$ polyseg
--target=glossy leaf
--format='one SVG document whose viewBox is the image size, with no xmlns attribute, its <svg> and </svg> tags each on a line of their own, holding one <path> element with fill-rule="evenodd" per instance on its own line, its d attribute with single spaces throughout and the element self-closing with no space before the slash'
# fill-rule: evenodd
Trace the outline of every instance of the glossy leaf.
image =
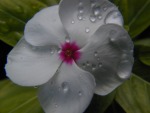
<svg viewBox="0 0 150 113">
<path fill-rule="evenodd" d="M 104 113 L 104 111 L 108 108 L 109 104 L 110 106 L 111 104 L 114 99 L 116 93 L 114 90 L 113 92 L 105 96 L 96 95 L 96 93 L 94 96 L 88 108 L 84 113 Z"/>
<path fill-rule="evenodd" d="M 146 65 L 150 66 L 150 38 L 145 38 L 147 39 L 142 39 L 134 42 L 136 49 L 138 49 L 138 54 L 140 61 Z"/>
<path fill-rule="evenodd" d="M 139 58 L 135 58 L 135 60 L 133 68 L 133 73 L 138 74 L 136 75 L 147 81 L 150 82 L 150 66 L 148 66 L 142 63 Z"/>
<path fill-rule="evenodd" d="M 12 82 L 8 80 L 4 80 L 0 82 L 0 113 L 44 113 L 41 108 L 39 103 L 37 99 L 37 94 L 36 94 L 37 92 L 35 88 L 30 88 L 18 86 L 12 83 Z"/>
<path fill-rule="evenodd" d="M 125 27 L 128 28 L 129 32 L 131 36 L 132 37 L 134 38 L 135 37 L 146 29 L 150 24 L 150 0 L 137 0 L 139 1 L 135 0 L 113 0 L 115 4 L 119 7 L 120 10 L 123 15 L 125 22 Z"/>
<path fill-rule="evenodd" d="M 135 46 L 141 46 L 150 47 L 150 38 L 145 38 L 147 39 L 142 39 L 134 42 Z"/>
<path fill-rule="evenodd" d="M 42 2 L 39 0 L 0 0 L 0 40 L 1 40 L 8 44 L 12 46 L 14 46 L 22 36 L 23 34 L 25 23 L 37 12 L 41 9 L 47 6 L 44 2 Z M 54 4 L 54 1 L 56 1 L 56 0 L 52 0 L 53 2 L 49 2 L 48 6 Z M 47 0 L 42 0 L 45 1 Z"/>
<path fill-rule="evenodd" d="M 150 113 L 150 106 L 149 108 L 150 102 L 150 85 L 149 83 L 134 75 L 133 75 L 130 80 L 126 81 L 122 86 L 118 88 L 116 96 L 116 100 L 122 107 L 126 112 L 127 113 Z"/>
</svg>

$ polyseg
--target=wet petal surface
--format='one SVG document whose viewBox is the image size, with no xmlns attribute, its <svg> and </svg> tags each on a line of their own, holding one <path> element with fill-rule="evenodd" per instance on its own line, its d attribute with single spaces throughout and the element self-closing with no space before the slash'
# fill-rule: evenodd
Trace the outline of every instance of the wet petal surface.
<svg viewBox="0 0 150 113">
<path fill-rule="evenodd" d="M 73 62 L 72 66 L 68 65 L 65 63 L 64 62 L 54 77 L 47 83 L 40 87 L 39 94 L 38 96 L 41 104 L 43 108 L 46 113 L 83 113 L 86 108 L 89 104 L 92 98 L 94 91 L 95 85 L 95 81 L 92 75 L 89 73 L 81 69 L 74 63 Z"/>
<path fill-rule="evenodd" d="M 58 14 L 58 6 L 51 6 L 53 7 L 49 7 L 42 10 L 36 14 L 34 16 L 26 25 L 25 27 L 25 31 L 24 32 L 26 41 L 32 45 L 36 46 L 40 46 L 55 45 L 59 45 L 60 43 L 65 41 L 66 34 L 63 27 Z"/>
<path fill-rule="evenodd" d="M 23 39 L 22 38 L 10 53 L 9 53 L 6 66 L 5 68 L 7 73 L 7 75 L 14 83 L 25 86 L 35 86 L 40 85 L 47 82 L 50 78 L 54 75 L 61 63 L 61 62 L 59 59 L 58 54 L 55 47 L 51 46 L 51 48 L 47 47 L 49 48 L 36 47 L 32 46 L 29 44 Z"/>
<path fill-rule="evenodd" d="M 99 28 L 85 47 L 80 50 L 82 54 L 81 53 L 81 57 L 77 62 L 77 63 L 81 68 L 90 72 L 95 76 L 97 86 L 95 91 L 97 94 L 104 95 L 108 94 L 110 92 L 122 83 L 122 82 L 130 77 L 131 70 L 133 65 L 133 44 L 127 32 L 121 27 L 117 25 L 112 24 L 108 24 L 103 26 Z"/>
<path fill-rule="evenodd" d="M 121 15 L 117 7 L 107 0 L 62 0 L 62 1 L 60 4 L 59 12 L 62 23 L 67 31 L 72 41 L 76 41 L 80 47 L 82 47 L 86 44 L 88 40 L 95 32 L 99 27 L 105 24 L 112 23 L 120 25 L 123 25 L 123 20 Z"/>
</svg>

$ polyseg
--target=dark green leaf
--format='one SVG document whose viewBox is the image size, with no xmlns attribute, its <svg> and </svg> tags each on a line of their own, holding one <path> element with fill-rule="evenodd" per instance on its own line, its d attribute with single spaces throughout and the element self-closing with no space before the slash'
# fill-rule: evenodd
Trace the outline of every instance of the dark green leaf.
<svg viewBox="0 0 150 113">
<path fill-rule="evenodd" d="M 12 82 L 8 80 L 4 80 L 0 82 L 0 113 L 44 113 L 41 108 L 37 99 L 36 93 L 37 93 L 36 89 L 34 88 L 30 88 L 18 86 L 12 83 Z"/>
<path fill-rule="evenodd" d="M 150 102 L 150 84 L 147 82 L 143 80 L 135 75 L 133 75 L 130 80 L 126 81 L 122 86 L 118 88 L 116 95 L 116 100 L 122 107 L 127 113 L 150 113 L 150 106 L 149 108 Z"/>
<path fill-rule="evenodd" d="M 138 51 L 138 53 L 137 53 L 140 60 L 140 61 L 146 65 L 150 66 L 150 38 L 145 38 L 147 39 L 142 39 L 134 42 L 135 46 Z"/>
<path fill-rule="evenodd" d="M 112 102 L 115 96 L 116 91 L 115 93 L 115 91 L 105 96 L 94 95 L 94 96 L 90 105 L 86 111 L 85 113 L 104 113 L 104 112 Z"/>
<path fill-rule="evenodd" d="M 150 66 L 148 66 L 142 63 L 139 59 L 140 58 L 135 58 L 135 60 L 133 68 L 133 73 L 137 74 L 137 76 L 139 76 L 145 80 L 149 82 L 150 82 Z"/>
<path fill-rule="evenodd" d="M 149 66 L 150 66 L 150 47 L 141 47 L 139 51 L 139 57 L 141 62 Z"/>
<path fill-rule="evenodd" d="M 147 39 L 142 39 L 134 42 L 135 46 L 141 46 L 150 47 L 150 38 L 145 38 Z"/>
<path fill-rule="evenodd" d="M 12 46 L 14 46 L 22 36 L 23 34 L 25 23 L 37 12 L 41 9 L 45 7 L 48 5 L 49 6 L 57 3 L 58 0 L 0 0 L 0 40 L 1 40 L 8 44 Z M 47 5 L 46 4 L 44 3 L 47 3 Z"/>
<path fill-rule="evenodd" d="M 59 0 L 38 0 L 48 5 L 49 6 L 57 4 L 61 1 Z"/>
<path fill-rule="evenodd" d="M 146 29 L 150 24 L 150 0 L 113 0 L 114 2 L 119 8 L 123 15 L 125 21 L 125 25 L 129 30 L 129 34 L 130 32 L 131 37 L 135 37 Z"/>
</svg>

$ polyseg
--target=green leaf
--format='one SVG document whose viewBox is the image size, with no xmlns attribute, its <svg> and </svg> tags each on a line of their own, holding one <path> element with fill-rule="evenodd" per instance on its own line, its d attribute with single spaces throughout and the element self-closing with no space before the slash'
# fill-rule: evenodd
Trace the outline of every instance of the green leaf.
<svg viewBox="0 0 150 113">
<path fill-rule="evenodd" d="M 126 81 L 122 86 L 118 88 L 116 95 L 116 100 L 122 107 L 126 112 L 127 113 L 150 113 L 150 106 L 149 108 L 150 102 L 150 84 L 147 82 L 143 80 L 135 75 L 133 75 L 130 80 Z"/>
<path fill-rule="evenodd" d="M 26 22 L 37 12 L 43 8 L 57 3 L 58 0 L 0 0 L 0 40 L 1 40 L 8 44 L 12 46 L 14 46 L 23 35 L 24 27 Z"/>
<path fill-rule="evenodd" d="M 137 53 L 139 57 L 140 61 L 146 65 L 150 66 L 150 38 L 145 38 L 147 39 L 142 39 L 134 42 L 136 49 L 138 49 L 138 53 Z"/>
<path fill-rule="evenodd" d="M 137 74 L 137 76 L 138 76 L 149 82 L 150 82 L 150 66 L 148 66 L 142 63 L 139 58 L 135 58 L 135 60 L 133 68 L 133 73 Z"/>
<path fill-rule="evenodd" d="M 114 90 L 113 92 L 105 96 L 96 95 L 96 93 L 94 96 L 90 105 L 86 111 L 85 113 L 95 113 L 96 110 L 96 113 L 104 113 L 104 111 L 110 106 L 108 105 L 112 105 L 111 104 L 114 99 L 115 95 L 116 92 Z"/>
<path fill-rule="evenodd" d="M 131 36 L 132 37 L 134 38 L 135 37 L 146 29 L 150 24 L 150 0 L 137 0 L 139 1 L 135 0 L 114 0 L 114 2 L 119 8 L 123 15 L 125 22 L 125 26 L 127 27 L 128 25 L 129 32 Z"/>
<path fill-rule="evenodd" d="M 141 46 L 150 47 L 150 38 L 144 38 L 146 39 L 142 39 L 134 42 L 134 45 L 137 46 Z"/>
<path fill-rule="evenodd" d="M 52 5 L 57 4 L 61 1 L 59 0 L 38 0 L 40 1 L 48 5 L 48 6 Z"/>
<path fill-rule="evenodd" d="M 149 66 L 150 66 L 150 47 L 142 47 L 140 48 L 139 57 L 141 62 Z"/>
<path fill-rule="evenodd" d="M 8 80 L 4 80 L 0 82 L 0 113 L 44 113 L 41 108 L 37 99 L 36 92 L 37 94 L 37 90 L 34 88 L 30 88 L 18 86 L 12 83 L 12 82 Z"/>
</svg>

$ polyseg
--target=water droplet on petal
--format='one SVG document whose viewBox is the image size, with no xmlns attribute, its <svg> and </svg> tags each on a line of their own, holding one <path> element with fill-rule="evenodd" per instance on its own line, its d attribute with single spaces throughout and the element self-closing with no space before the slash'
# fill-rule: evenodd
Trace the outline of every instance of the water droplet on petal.
<svg viewBox="0 0 150 113">
<path fill-rule="evenodd" d="M 87 60 L 86 65 L 89 66 L 90 66 L 90 64 Z"/>
<path fill-rule="evenodd" d="M 96 17 L 94 16 L 90 16 L 90 20 L 92 23 L 96 22 Z"/>
<path fill-rule="evenodd" d="M 131 74 L 132 66 L 133 64 L 128 60 L 123 60 L 125 61 L 121 61 L 118 67 L 118 69 L 117 73 L 120 78 L 125 79 L 129 78 L 130 74 Z"/>
<path fill-rule="evenodd" d="M 70 22 L 73 24 L 76 22 L 73 20 Z"/>
<path fill-rule="evenodd" d="M 110 36 L 110 41 L 113 42 L 115 41 L 115 38 L 111 37 Z"/>
<path fill-rule="evenodd" d="M 80 14 L 78 14 L 78 18 L 79 20 L 83 20 L 83 16 Z"/>
<path fill-rule="evenodd" d="M 89 33 L 90 31 L 89 27 L 88 29 L 87 27 L 85 30 L 86 33 Z"/>
<path fill-rule="evenodd" d="M 94 15 L 97 16 L 100 14 L 100 7 L 96 7 L 92 10 L 94 10 Z"/>
<path fill-rule="evenodd" d="M 50 51 L 50 54 L 54 54 L 55 53 L 55 49 L 53 47 Z"/>
<path fill-rule="evenodd" d="M 95 71 L 96 69 L 96 65 L 93 64 L 92 67 L 92 71 Z"/>
<path fill-rule="evenodd" d="M 105 22 L 106 24 L 111 23 L 117 24 L 122 26 L 123 24 L 123 19 L 121 13 L 118 11 L 112 11 L 109 13 L 108 14 L 105 19 Z"/>
<path fill-rule="evenodd" d="M 67 91 L 68 93 L 69 87 L 67 82 L 63 82 L 62 84 L 62 88 L 65 94 Z"/>
<path fill-rule="evenodd" d="M 99 14 L 98 19 L 101 20 L 102 18 L 101 14 L 100 16 Z"/>
<path fill-rule="evenodd" d="M 83 3 L 81 2 L 79 2 L 79 6 L 83 6 Z"/>
<path fill-rule="evenodd" d="M 96 52 L 98 51 L 94 52 L 94 56 L 97 57 L 98 56 L 98 52 Z"/>
<path fill-rule="evenodd" d="M 82 92 L 80 90 L 78 94 L 80 96 L 82 96 Z"/>
<path fill-rule="evenodd" d="M 59 105 L 55 104 L 55 108 L 59 107 L 57 106 Z"/>
<path fill-rule="evenodd" d="M 101 62 L 97 65 L 101 68 L 102 67 L 102 63 Z"/>
<path fill-rule="evenodd" d="M 100 57 L 98 57 L 97 59 L 99 62 L 100 58 Z"/>
</svg>

